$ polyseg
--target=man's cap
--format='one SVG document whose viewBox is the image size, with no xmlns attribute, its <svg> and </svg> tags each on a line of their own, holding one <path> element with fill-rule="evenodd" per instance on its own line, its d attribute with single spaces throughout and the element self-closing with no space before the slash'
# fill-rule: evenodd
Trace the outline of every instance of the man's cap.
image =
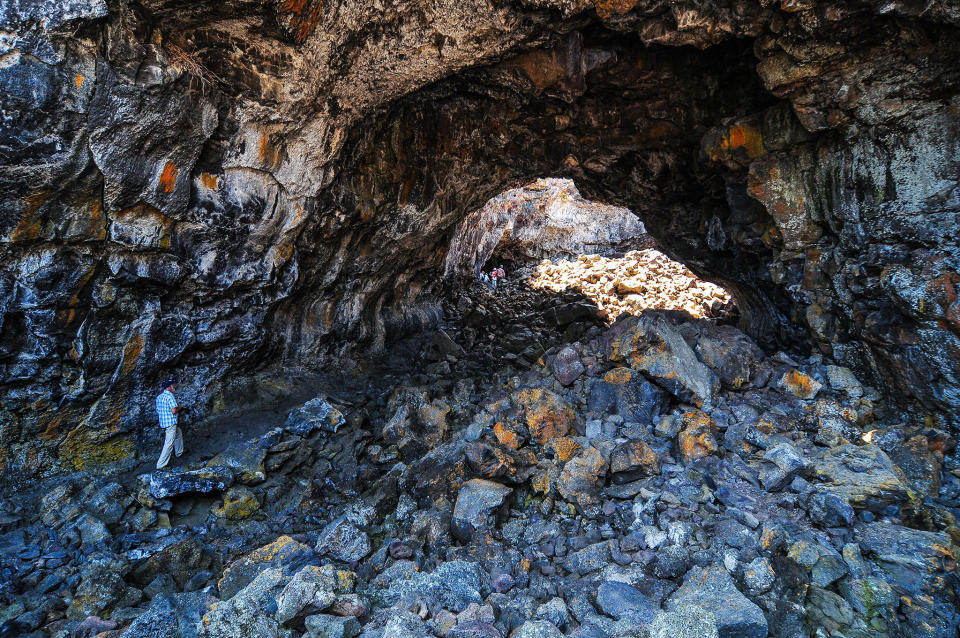
<svg viewBox="0 0 960 638">
<path fill-rule="evenodd" d="M 166 388 L 176 383 L 176 380 L 172 378 L 168 378 L 168 379 L 164 381 L 162 387 Z"/>
</svg>

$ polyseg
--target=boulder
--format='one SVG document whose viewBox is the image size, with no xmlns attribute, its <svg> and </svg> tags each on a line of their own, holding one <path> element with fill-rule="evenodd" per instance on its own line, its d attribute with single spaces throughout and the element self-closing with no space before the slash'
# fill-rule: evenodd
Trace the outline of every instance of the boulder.
<svg viewBox="0 0 960 638">
<path fill-rule="evenodd" d="M 551 368 L 554 375 L 561 384 L 565 386 L 569 385 L 581 375 L 585 369 L 576 350 L 569 346 L 562 349 L 553 359 L 551 363 Z"/>
<path fill-rule="evenodd" d="M 611 562 L 611 550 L 615 548 L 614 541 L 603 541 L 601 542 L 592 544 L 577 551 L 568 554 L 563 560 L 563 566 L 566 570 L 580 575 L 584 575 L 601 569 Z"/>
<path fill-rule="evenodd" d="M 703 608 L 692 604 L 681 604 L 673 611 L 664 611 L 659 613 L 650 626 L 650 638 L 719 638 L 719 634 L 715 615 Z"/>
<path fill-rule="evenodd" d="M 771 491 L 779 491 L 789 484 L 796 476 L 804 473 L 809 463 L 790 443 L 782 443 L 766 451 L 763 457 L 764 463 L 760 472 L 760 480 L 766 490 Z"/>
<path fill-rule="evenodd" d="M 483 572 L 479 564 L 466 561 L 450 561 L 439 564 L 433 572 L 420 572 L 414 567 L 377 583 L 386 587 L 380 594 L 387 604 L 393 604 L 397 602 L 411 603 L 421 600 L 426 602 L 431 609 L 442 608 L 460 613 L 472 603 L 483 605 L 483 591 L 488 589 Z"/>
<path fill-rule="evenodd" d="M 267 478 L 264 463 L 267 453 L 267 449 L 251 442 L 241 442 L 229 446 L 222 452 L 218 454 L 205 465 L 210 467 L 219 466 L 229 467 L 237 481 L 249 486 L 262 482 Z"/>
<path fill-rule="evenodd" d="M 629 482 L 645 476 L 657 476 L 660 472 L 660 459 L 658 454 L 645 442 L 641 440 L 623 442 L 615 447 L 611 454 L 610 467 L 614 482 L 620 484 Z"/>
<path fill-rule="evenodd" d="M 812 474 L 818 480 L 813 482 L 813 488 L 818 491 L 832 493 L 847 501 L 854 509 L 880 512 L 888 506 L 901 503 L 908 499 L 910 492 L 899 471 L 889 458 L 880 448 L 871 445 L 857 446 L 850 443 L 823 451 L 814 458 L 811 466 Z"/>
<path fill-rule="evenodd" d="M 350 520 L 347 515 L 343 515 L 328 524 L 321 532 L 316 548 L 317 554 L 326 555 L 344 562 L 358 561 L 366 557 L 372 549 L 369 537 Z"/>
<path fill-rule="evenodd" d="M 661 313 L 646 311 L 638 317 L 631 317 L 615 323 L 606 336 L 608 357 L 612 362 L 627 361 L 633 367 L 643 371 L 659 385 L 682 401 L 693 403 L 699 407 L 712 402 L 714 394 L 719 388 L 719 377 L 702 363 L 677 329 Z"/>
<path fill-rule="evenodd" d="M 603 613 L 618 620 L 625 618 L 638 625 L 647 625 L 651 623 L 659 611 L 659 606 L 637 589 L 625 583 L 616 581 L 605 581 L 598 589 L 596 599 L 597 605 Z"/>
<path fill-rule="evenodd" d="M 323 614 L 318 614 L 306 617 L 304 624 L 307 631 L 307 635 L 311 638 L 353 638 L 360 634 L 362 627 L 355 617 L 340 617 Z"/>
<path fill-rule="evenodd" d="M 823 527 L 834 527 L 849 526 L 853 524 L 855 512 L 851 505 L 843 497 L 828 491 L 819 491 L 810 497 L 807 509 L 812 522 Z"/>
<path fill-rule="evenodd" d="M 482 479 L 472 479 L 460 487 L 451 521 L 451 530 L 454 536 L 462 542 L 468 543 L 476 532 L 489 529 L 488 518 L 495 514 L 504 504 L 513 490 L 510 488 L 495 482 Z"/>
<path fill-rule="evenodd" d="M 305 616 L 323 611 L 332 605 L 336 601 L 336 596 L 316 566 L 308 565 L 303 568 L 294 575 L 286 585 L 277 599 L 276 619 L 281 624 L 285 624 L 299 616 Z"/>
<path fill-rule="evenodd" d="M 515 404 L 523 407 L 526 423 L 531 436 L 539 444 L 544 445 L 554 438 L 566 435 L 573 429 L 577 419 L 577 414 L 571 405 L 560 396 L 553 392 L 542 388 L 527 388 L 514 393 L 513 400 Z"/>
<path fill-rule="evenodd" d="M 288 572 L 294 571 L 316 556 L 310 547 L 287 536 L 281 536 L 276 540 L 253 551 L 234 561 L 224 569 L 223 574 L 218 583 L 221 599 L 228 600 L 255 579 L 260 572 L 270 568 L 278 568 Z"/>
<path fill-rule="evenodd" d="M 712 419 L 705 413 L 699 410 L 692 410 L 684 413 L 680 420 L 681 429 L 677 437 L 677 441 L 680 454 L 685 462 L 691 463 L 715 454 L 720 449 L 714 435 L 715 425 Z"/>
<path fill-rule="evenodd" d="M 198 625 L 198 638 L 225 638 L 229 636 L 246 636 L 260 638 L 278 638 L 280 631 L 279 625 L 273 614 L 276 610 L 275 595 L 282 585 L 283 570 L 279 568 L 267 568 L 257 574 L 255 578 L 227 600 L 218 601 L 211 605 Z"/>
<path fill-rule="evenodd" d="M 721 565 L 712 565 L 708 567 L 695 567 L 689 571 L 682 587 L 668 599 L 663 607 L 669 611 L 675 611 L 685 604 L 694 605 L 712 613 L 715 618 L 719 638 L 766 638 L 768 629 L 766 620 L 761 610 L 738 591 L 726 569 Z"/>
<path fill-rule="evenodd" d="M 246 519 L 260 508 L 260 503 L 252 491 L 248 488 L 244 486 L 234 486 L 227 490 L 224 495 L 221 507 L 214 509 L 214 513 L 219 517 L 234 521 Z"/>
<path fill-rule="evenodd" d="M 802 399 L 812 399 L 823 388 L 823 384 L 812 377 L 796 369 L 792 369 L 783 373 L 776 381 L 775 387 L 782 392 L 796 397 Z"/>
<path fill-rule="evenodd" d="M 531 620 L 522 624 L 517 631 L 513 634 L 513 638 L 562 638 L 563 635 L 558 628 L 548 621 L 544 620 Z"/>
<path fill-rule="evenodd" d="M 197 469 L 189 470 L 177 468 L 166 470 L 158 470 L 151 473 L 149 483 L 150 496 L 157 499 L 165 499 L 187 493 L 206 493 L 222 491 L 231 486 L 235 480 L 232 470 L 225 466 L 209 466 Z"/>
<path fill-rule="evenodd" d="M 717 374 L 723 386 L 736 390 L 749 384 L 753 367 L 763 356 L 763 352 L 752 339 L 733 326 L 701 324 L 696 344 L 696 353 L 702 362 Z"/>
<path fill-rule="evenodd" d="M 341 425 L 345 423 L 344 415 L 335 408 L 323 397 L 316 397 L 290 412 L 284 425 L 285 429 L 301 436 L 308 436 L 317 429 L 328 433 L 336 433 Z"/>
<path fill-rule="evenodd" d="M 196 638 L 198 624 L 202 622 L 202 617 L 214 600 L 207 592 L 190 592 L 186 593 L 160 594 L 155 596 L 147 609 L 142 613 L 120 634 L 120 638 Z"/>
<path fill-rule="evenodd" d="M 568 501 L 577 505 L 581 512 L 592 514 L 599 505 L 599 491 L 602 486 L 609 467 L 607 462 L 599 451 L 594 448 L 589 447 L 564 465 L 561 471 L 557 487 L 561 495 Z"/>
<path fill-rule="evenodd" d="M 604 377 L 593 381 L 588 399 L 587 408 L 601 417 L 613 411 L 627 421 L 643 424 L 650 424 L 659 413 L 663 400 L 662 391 L 652 384 L 637 371 L 627 367 L 617 367 L 607 372 Z"/>
</svg>

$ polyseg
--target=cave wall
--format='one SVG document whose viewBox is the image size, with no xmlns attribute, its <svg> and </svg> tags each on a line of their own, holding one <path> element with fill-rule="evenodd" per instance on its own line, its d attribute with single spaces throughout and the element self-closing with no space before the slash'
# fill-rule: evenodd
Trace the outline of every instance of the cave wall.
<svg viewBox="0 0 960 638">
<path fill-rule="evenodd" d="M 0 466 L 7 477 L 122 465 L 157 438 L 151 401 L 161 377 L 179 375 L 182 397 L 203 412 L 230 405 L 224 387 L 268 365 L 323 365 L 355 351 L 380 348 L 392 331 L 436 320 L 433 298 L 452 231 L 463 217 L 499 192 L 544 175 L 571 177 L 587 198 L 631 207 L 670 255 L 736 293 L 747 329 L 770 347 L 808 342 L 864 372 L 898 398 L 952 424 L 960 408 L 957 220 L 960 12 L 947 2 L 840 2 L 568 0 L 350 3 L 301 0 L 199 2 L 75 0 L 67 3 L 25 0 L 0 7 Z"/>
</svg>

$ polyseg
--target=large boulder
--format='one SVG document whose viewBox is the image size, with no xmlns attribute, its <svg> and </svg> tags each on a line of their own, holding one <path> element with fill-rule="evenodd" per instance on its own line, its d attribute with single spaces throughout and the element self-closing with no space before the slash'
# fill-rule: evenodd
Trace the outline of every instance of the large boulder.
<svg viewBox="0 0 960 638">
<path fill-rule="evenodd" d="M 332 433 L 336 433 L 340 426 L 346 422 L 342 413 L 334 407 L 323 397 L 316 397 L 290 412 L 284 425 L 285 429 L 301 436 L 307 436 L 316 430 Z"/>
<path fill-rule="evenodd" d="M 368 555 L 372 548 L 369 538 L 365 532 L 357 527 L 347 515 L 342 515 L 327 525 L 321 532 L 316 548 L 317 552 L 322 555 L 327 555 L 337 560 L 346 562 L 359 561 Z"/>
<path fill-rule="evenodd" d="M 454 536 L 466 544 L 473 538 L 474 533 L 489 528 L 488 519 L 500 509 L 513 490 L 510 488 L 495 482 L 482 479 L 472 479 L 463 485 L 458 494 L 451 522 L 451 530 Z"/>
<path fill-rule="evenodd" d="M 289 574 L 317 556 L 308 545 L 299 542 L 288 536 L 281 536 L 276 540 L 253 551 L 234 561 L 225 568 L 218 585 L 221 599 L 230 599 L 256 578 L 259 573 L 269 568 L 279 568 Z"/>
<path fill-rule="evenodd" d="M 645 312 L 638 317 L 632 317 L 616 322 L 607 333 L 607 353 L 610 360 L 615 362 L 626 361 L 633 367 L 642 371 L 652 378 L 656 383 L 681 400 L 693 403 L 699 407 L 712 402 L 715 392 L 719 390 L 719 377 L 701 362 L 675 326 L 659 312 Z"/>
<path fill-rule="evenodd" d="M 190 470 L 176 468 L 168 470 L 158 470 L 151 473 L 149 483 L 150 496 L 157 499 L 164 499 L 188 493 L 206 493 L 223 491 L 232 485 L 234 481 L 233 471 L 227 466 L 219 465 Z"/>
<path fill-rule="evenodd" d="M 460 613 L 472 603 L 483 605 L 483 593 L 489 589 L 484 573 L 479 564 L 466 561 L 450 561 L 439 564 L 433 572 L 419 572 L 415 568 L 402 572 L 397 572 L 397 576 L 381 582 L 386 587 L 381 593 L 383 600 L 389 604 L 398 602 L 411 603 L 421 600 L 427 602 L 431 609 L 442 608 Z"/>
<path fill-rule="evenodd" d="M 531 438 L 541 445 L 545 445 L 555 438 L 565 436 L 573 429 L 577 420 L 577 414 L 571 405 L 560 396 L 549 390 L 538 388 L 528 388 L 516 392 L 513 396 L 514 403 L 523 408 L 527 425 Z"/>
<path fill-rule="evenodd" d="M 577 505 L 580 511 L 592 515 L 599 505 L 599 492 L 603 485 L 609 466 L 602 453 L 591 446 L 566 463 L 561 471 L 557 487 L 562 496 L 568 501 Z"/>
<path fill-rule="evenodd" d="M 623 417 L 625 421 L 634 422 L 646 425 L 651 423 L 660 410 L 663 400 L 662 391 L 648 381 L 641 373 L 628 367 L 617 367 L 607 372 L 602 379 L 593 380 L 587 405 L 587 409 L 602 417 L 612 411 Z"/>
<path fill-rule="evenodd" d="M 196 592 L 165 594 L 160 594 L 154 597 L 147 609 L 141 614 L 120 634 L 120 638 L 198 638 L 198 627 L 206 610 L 216 601 L 206 592 Z"/>
<path fill-rule="evenodd" d="M 678 606 L 676 610 L 671 612 L 664 611 L 657 615 L 650 627 L 650 638 L 718 638 L 718 632 L 716 619 L 713 613 L 695 605 L 685 604 Z"/>
<path fill-rule="evenodd" d="M 616 581 L 605 581 L 598 589 L 596 599 L 597 605 L 603 613 L 618 620 L 626 618 L 638 625 L 649 625 L 657 615 L 659 608 L 657 604 L 637 589 L 625 583 Z"/>
<path fill-rule="evenodd" d="M 815 490 L 832 493 L 846 500 L 854 509 L 880 512 L 888 506 L 902 503 L 910 497 L 910 491 L 900 471 L 880 448 L 872 445 L 859 446 L 851 444 L 845 444 L 837 447 L 826 449 L 814 458 L 810 469 L 816 480 L 813 485 Z"/>
<path fill-rule="evenodd" d="M 663 604 L 668 611 L 675 611 L 687 604 L 694 605 L 713 614 L 716 620 L 719 638 L 766 638 L 768 629 L 766 620 L 760 608 L 745 597 L 736 587 L 727 570 L 721 565 L 713 565 L 705 568 L 695 567 L 689 571 L 683 585 Z"/>
</svg>

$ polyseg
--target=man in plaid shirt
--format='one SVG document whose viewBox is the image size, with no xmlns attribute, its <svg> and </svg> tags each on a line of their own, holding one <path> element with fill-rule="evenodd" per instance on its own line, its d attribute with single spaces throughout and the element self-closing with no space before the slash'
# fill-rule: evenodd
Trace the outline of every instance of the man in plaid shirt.
<svg viewBox="0 0 960 638">
<path fill-rule="evenodd" d="M 172 450 L 179 458 L 183 452 L 183 441 L 181 432 L 178 426 L 178 414 L 181 410 L 174 396 L 175 382 L 172 378 L 163 383 L 164 391 L 157 396 L 155 404 L 159 419 L 159 424 L 165 433 L 163 449 L 156 465 L 157 469 L 162 469 L 168 464 Z"/>
</svg>

